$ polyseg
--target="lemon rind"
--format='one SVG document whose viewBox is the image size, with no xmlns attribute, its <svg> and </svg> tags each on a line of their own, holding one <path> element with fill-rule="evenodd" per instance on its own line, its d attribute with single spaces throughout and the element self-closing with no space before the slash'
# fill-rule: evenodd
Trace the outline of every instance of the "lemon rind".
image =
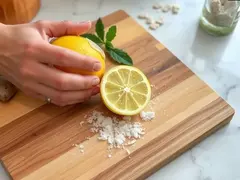
<svg viewBox="0 0 240 180">
<path fill-rule="evenodd" d="M 105 58 L 105 53 L 104 52 L 96 43 L 91 40 L 87 38 L 85 38 L 88 42 L 90 46 L 100 54 L 105 61 L 106 56 Z"/>
</svg>

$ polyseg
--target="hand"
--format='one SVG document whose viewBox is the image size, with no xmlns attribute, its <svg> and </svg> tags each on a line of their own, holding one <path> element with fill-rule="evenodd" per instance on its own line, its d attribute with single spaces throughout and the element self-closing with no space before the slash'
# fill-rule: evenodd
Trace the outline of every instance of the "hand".
<svg viewBox="0 0 240 180">
<path fill-rule="evenodd" d="M 95 59 L 85 56 L 64 48 L 52 45 L 49 42 L 49 38 L 54 37 L 59 37 L 65 35 L 79 35 L 89 30 L 91 26 L 90 22 L 77 23 L 67 22 L 68 21 L 62 22 L 38 21 L 39 22 L 19 25 L 4 25 L 0 24 L 0 39 L 2 40 L 0 43 L 0 73 L 7 79 L 25 93 L 33 97 L 43 99 L 50 98 L 52 103 L 62 106 L 83 102 L 99 92 L 99 78 L 94 76 L 85 76 L 67 73 L 51 67 L 47 64 L 80 68 L 89 71 L 99 71 L 102 65 Z"/>
</svg>

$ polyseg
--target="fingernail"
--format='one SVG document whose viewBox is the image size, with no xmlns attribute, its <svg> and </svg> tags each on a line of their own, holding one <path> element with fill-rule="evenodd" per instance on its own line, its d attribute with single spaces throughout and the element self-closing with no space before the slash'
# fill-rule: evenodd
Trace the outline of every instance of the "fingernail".
<svg viewBox="0 0 240 180">
<path fill-rule="evenodd" d="M 99 63 L 95 63 L 93 67 L 94 72 L 95 71 L 99 71 L 101 68 L 101 64 Z"/>
<path fill-rule="evenodd" d="M 92 81 L 92 86 L 94 86 L 98 85 L 100 81 L 99 78 L 94 78 Z"/>
<path fill-rule="evenodd" d="M 94 88 L 92 92 L 92 95 L 95 95 L 99 93 L 99 88 Z"/>
</svg>

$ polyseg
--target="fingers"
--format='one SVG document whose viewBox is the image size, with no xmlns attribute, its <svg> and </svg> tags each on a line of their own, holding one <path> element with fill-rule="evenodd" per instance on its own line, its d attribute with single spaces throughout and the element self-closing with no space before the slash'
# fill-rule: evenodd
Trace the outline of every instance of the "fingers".
<svg viewBox="0 0 240 180">
<path fill-rule="evenodd" d="M 34 83 L 28 83 L 27 87 L 26 85 L 25 88 L 25 93 L 26 91 L 31 92 L 35 92 L 30 94 L 33 95 L 33 96 L 41 99 L 50 98 L 52 103 L 60 106 L 64 106 L 77 103 L 83 102 L 91 98 L 91 96 L 97 94 L 99 91 L 99 87 L 93 88 L 87 90 L 77 91 L 59 91 L 52 88 L 46 86 L 42 84 Z"/>
<path fill-rule="evenodd" d="M 22 67 L 21 73 L 24 79 L 28 80 L 29 79 L 41 83 L 58 90 L 63 90 L 67 91 L 74 90 L 83 90 L 91 88 L 99 84 L 100 80 L 97 76 L 84 76 L 76 74 L 66 73 L 57 69 L 46 66 L 46 65 L 34 62 L 30 62 L 24 66 L 28 68 L 23 69 Z"/>
<path fill-rule="evenodd" d="M 91 71 L 91 72 L 95 71 L 99 71 L 101 68 L 101 63 L 96 59 L 88 56 L 82 55 L 76 52 L 57 46 L 51 45 L 47 43 L 39 43 L 41 44 L 29 45 L 30 46 L 26 53 L 30 54 L 34 58 L 38 57 L 38 60 L 43 63 L 66 67 L 72 67 L 83 70 Z"/>
<path fill-rule="evenodd" d="M 84 33 L 88 31 L 91 27 L 91 23 L 90 21 L 84 22 L 76 23 L 69 21 L 62 21 L 58 22 L 50 21 L 38 21 L 36 24 L 37 27 L 43 29 L 48 36 L 51 37 L 58 37 L 66 35 L 79 35 Z"/>
</svg>

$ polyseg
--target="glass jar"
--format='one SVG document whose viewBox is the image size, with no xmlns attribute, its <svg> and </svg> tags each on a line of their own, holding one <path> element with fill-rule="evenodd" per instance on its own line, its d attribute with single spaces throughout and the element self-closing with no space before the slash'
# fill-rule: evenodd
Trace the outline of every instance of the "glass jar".
<svg viewBox="0 0 240 180">
<path fill-rule="evenodd" d="M 205 0 L 204 6 L 202 11 L 202 15 L 200 19 L 200 26 L 207 32 L 212 35 L 217 36 L 222 36 L 230 34 L 235 28 L 237 24 L 240 14 L 240 1 L 238 0 Z"/>
</svg>

